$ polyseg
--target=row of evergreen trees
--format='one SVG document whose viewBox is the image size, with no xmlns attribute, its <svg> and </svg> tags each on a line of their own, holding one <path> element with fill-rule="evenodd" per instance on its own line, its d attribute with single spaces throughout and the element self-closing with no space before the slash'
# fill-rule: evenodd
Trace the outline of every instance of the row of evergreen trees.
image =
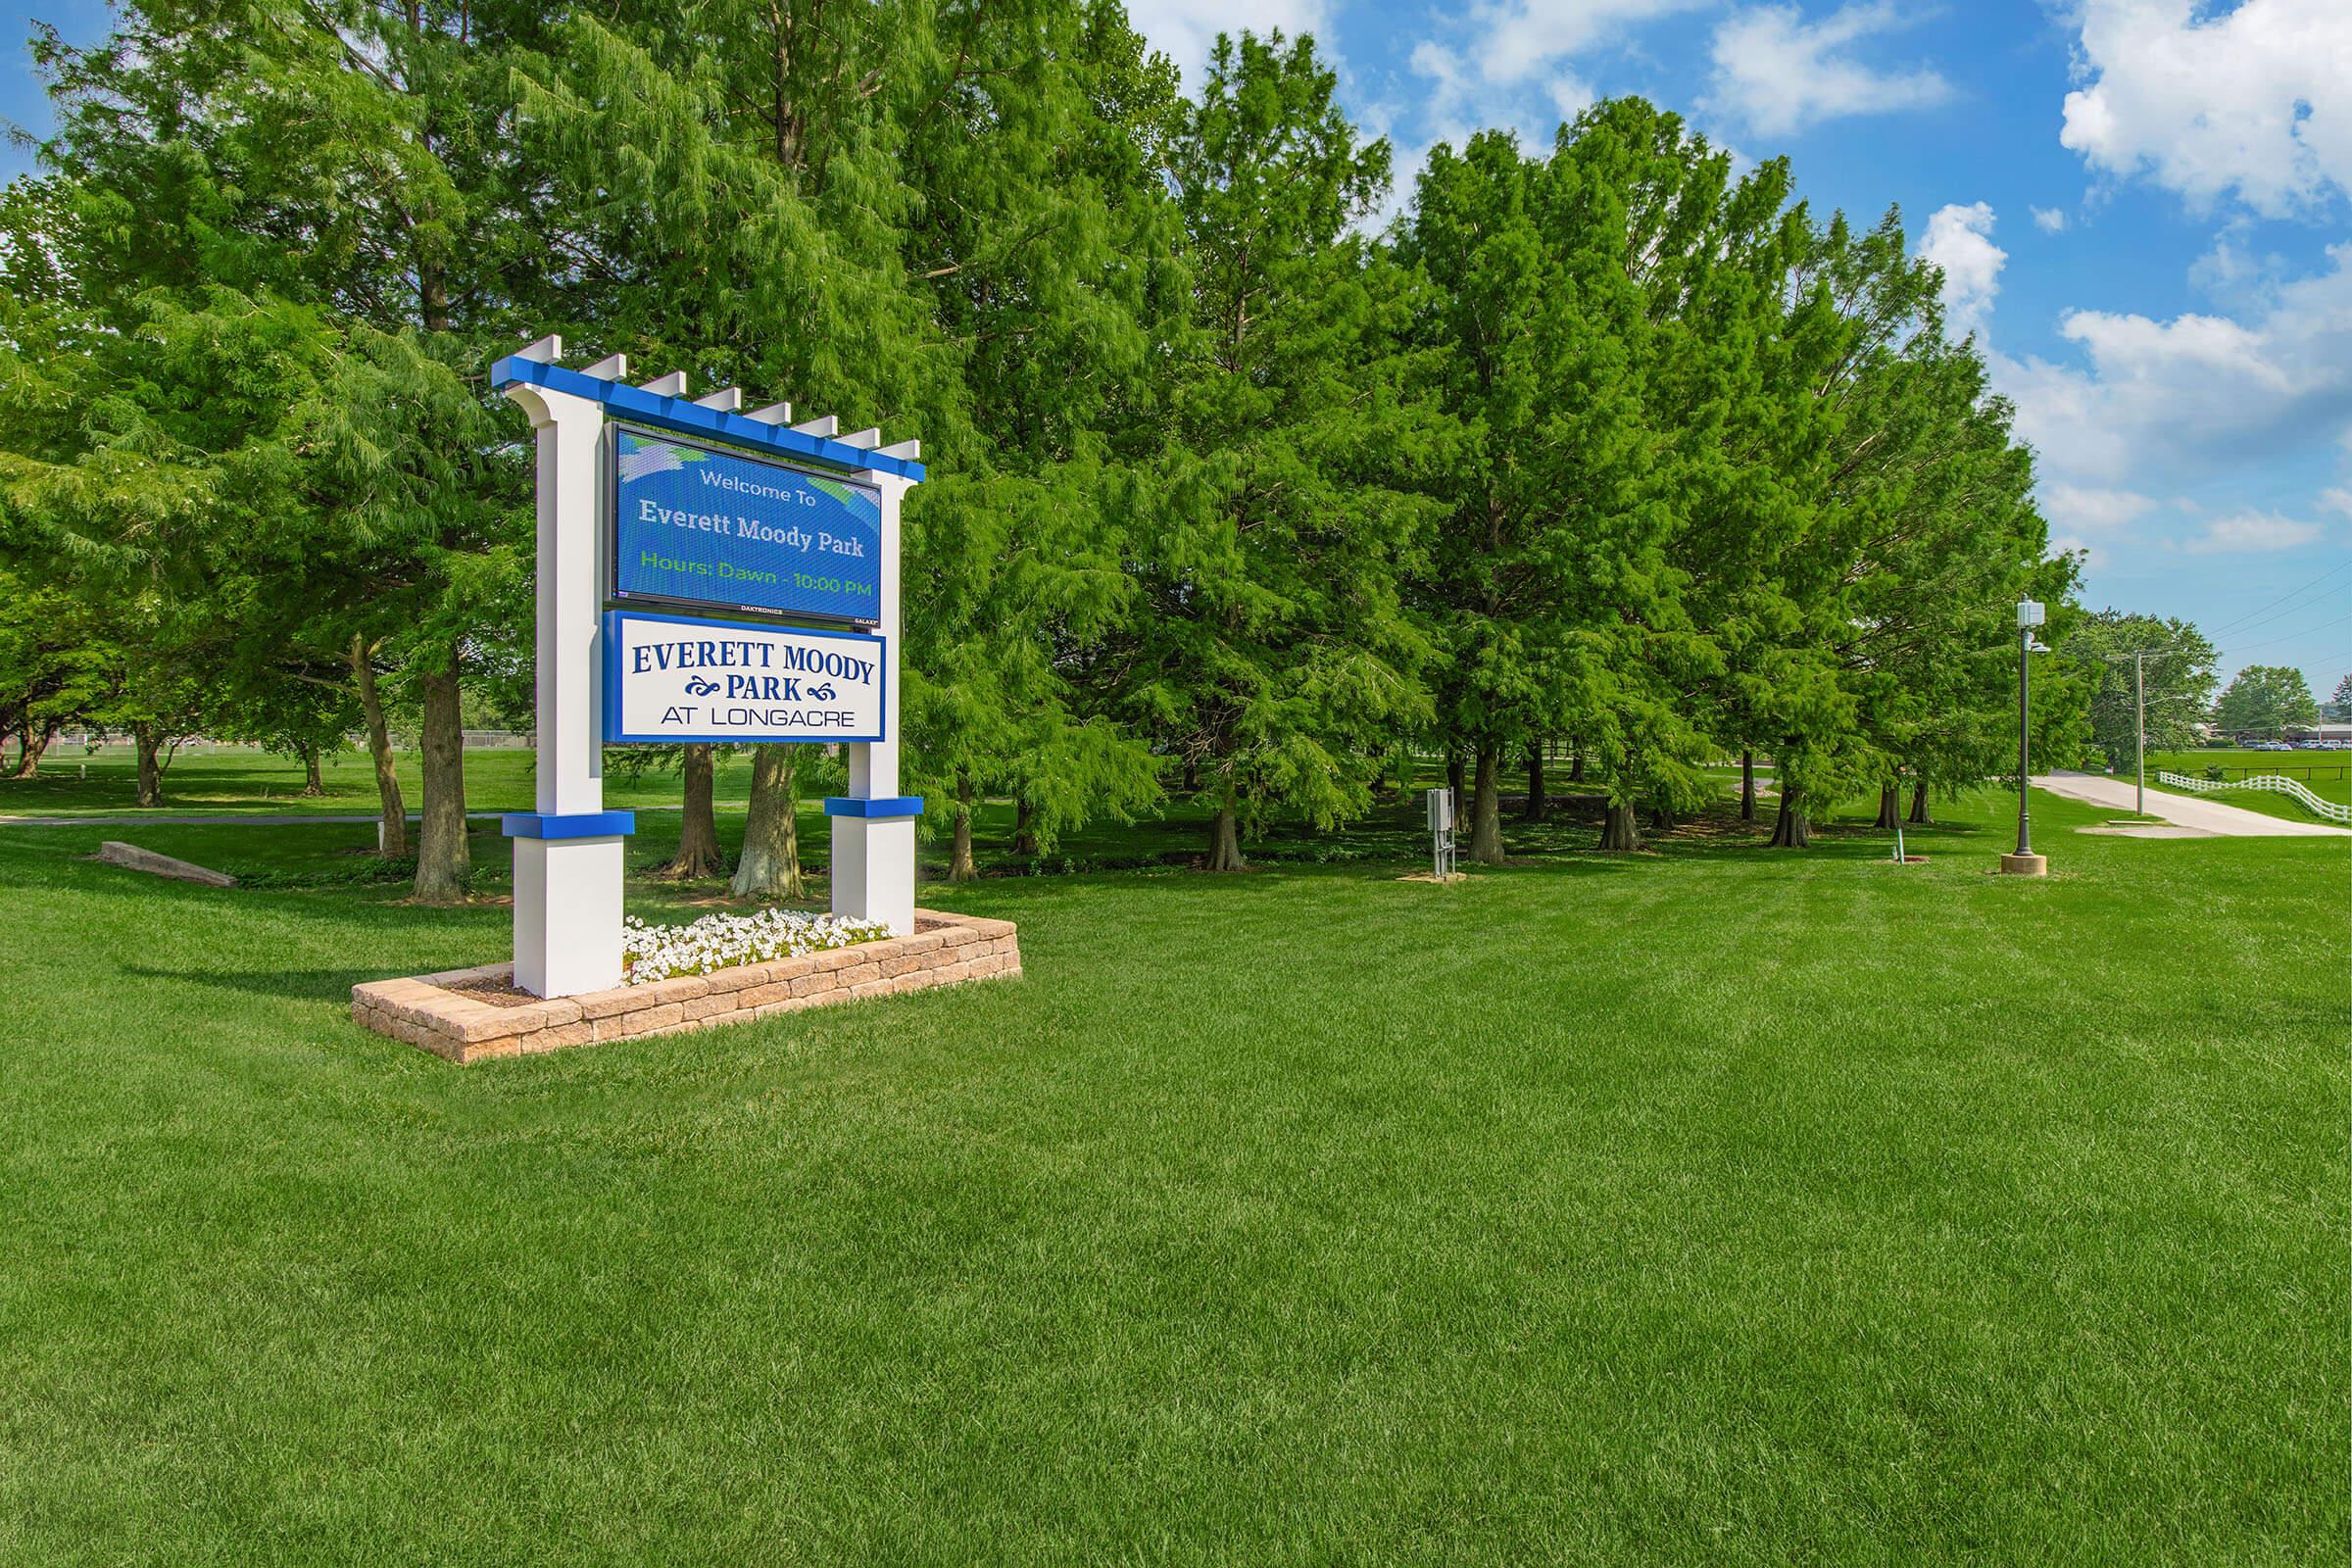
<svg viewBox="0 0 2352 1568">
<path fill-rule="evenodd" d="M 417 894 L 457 898 L 465 877 L 463 697 L 527 683 L 531 506 L 519 417 L 484 389 L 490 362 L 536 335 L 921 436 L 933 471 L 906 511 L 905 721 L 916 777 L 951 824 L 960 873 L 976 800 L 1010 793 L 1032 842 L 1175 796 L 1206 808 L 1215 868 L 1272 812 L 1343 821 L 1418 747 L 1458 753 L 1470 782 L 1471 854 L 1501 858 L 1500 777 L 1544 742 L 1571 743 L 1610 804 L 1603 844 L 1632 848 L 1644 815 L 1693 807 L 1711 759 L 1761 750 L 1780 770 L 1779 843 L 1805 843 L 1808 805 L 1859 787 L 1970 781 L 1996 765 L 2009 731 L 2017 598 L 2066 599 L 2072 564 L 2047 558 L 2030 464 L 1972 346 L 1946 340 L 1935 275 L 1891 219 L 1861 231 L 1797 202 L 1785 162 L 1747 170 L 1642 101 L 1601 104 L 1539 151 L 1493 132 L 1437 152 L 1385 233 L 1390 149 L 1358 135 L 1307 40 L 1222 41 L 1190 98 L 1111 0 L 940 5 L 912 0 L 712 0 L 685 11 L 621 0 L 590 10 L 524 0 L 130 0 L 97 46 L 35 37 L 60 114 L 43 177 L 11 187 L 0 215 L 0 562 L 13 578 L 4 643 L 42 644 L 146 750 L 193 721 L 304 744 L 364 726 L 378 757 L 390 841 L 405 840 L 385 711 L 413 704 L 425 756 Z M 762 749 L 742 886 L 769 892 L 790 876 L 790 749 Z"/>
</svg>

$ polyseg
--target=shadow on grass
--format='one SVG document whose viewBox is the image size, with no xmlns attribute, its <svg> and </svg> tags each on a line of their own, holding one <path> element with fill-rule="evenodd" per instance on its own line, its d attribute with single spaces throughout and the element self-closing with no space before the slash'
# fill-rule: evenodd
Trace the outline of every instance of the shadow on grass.
<svg viewBox="0 0 2352 1568">
<path fill-rule="evenodd" d="M 357 968 L 269 969 L 232 970 L 216 967 L 170 968 L 143 964 L 126 964 L 118 972 L 129 978 L 193 984 L 214 990 L 306 1002 L 329 1002 L 348 1005 L 354 985 L 387 977 L 383 972 Z"/>
</svg>

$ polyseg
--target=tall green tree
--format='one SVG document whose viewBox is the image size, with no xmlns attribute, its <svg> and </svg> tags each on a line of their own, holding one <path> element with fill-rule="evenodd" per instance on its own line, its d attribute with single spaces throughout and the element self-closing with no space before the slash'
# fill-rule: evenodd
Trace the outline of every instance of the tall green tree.
<svg viewBox="0 0 2352 1568">
<path fill-rule="evenodd" d="M 1151 55 L 1116 4 L 1014 6 L 942 18 L 956 62 L 938 95 L 912 122 L 902 168 L 920 198 L 907 238 L 906 270 L 929 285 L 937 327 L 956 354 L 973 423 L 968 440 L 940 445 L 938 476 L 910 498 L 905 715 L 914 784 L 948 807 L 951 879 L 976 874 L 971 832 L 977 799 L 997 789 L 1016 798 L 1018 851 L 1034 855 L 1094 814 L 1124 818 L 1159 798 L 1156 767 L 1145 742 L 1118 725 L 1094 675 L 1108 631 L 1127 614 L 1133 592 L 1105 508 L 1155 445 L 1165 349 L 1185 318 L 1180 227 L 1155 165 L 1178 115 L 1173 69 Z"/>
<path fill-rule="evenodd" d="M 89 607 L 74 594 L 47 582 L 30 582 L 18 571 L 0 564 L 0 746 L 13 736 L 19 747 L 13 762 L 0 757 L 5 775 L 24 780 L 34 777 L 44 755 L 65 725 L 91 722 L 95 706 L 104 694 L 105 662 Z"/>
<path fill-rule="evenodd" d="M 695 388 L 741 384 L 762 401 L 786 400 L 874 423 L 921 407 L 933 416 L 926 439 L 961 413 L 954 381 L 922 354 L 929 340 L 920 293 L 899 265 L 898 238 L 910 207 L 896 168 L 890 102 L 929 46 L 929 30 L 893 8 L 845 12 L 826 25 L 809 7 L 719 5 L 680 17 L 629 9 L 569 17 L 555 51 L 525 72 L 520 104 L 521 144 L 549 187 L 535 214 L 549 254 L 566 259 L 541 282 L 542 323 L 595 353 L 617 351 L 658 373 L 684 369 Z M 798 834 L 799 756 L 763 747 L 755 754 L 745 839 L 730 887 L 740 897 L 799 899 L 806 891 Z"/>
<path fill-rule="evenodd" d="M 318 342 L 318 356 L 286 355 L 312 371 L 312 394 L 287 393 L 288 422 L 317 430 L 316 444 L 265 443 L 313 466 L 310 515 L 287 510 L 251 540 L 300 543 L 309 566 L 252 603 L 317 611 L 306 630 L 319 647 L 361 646 L 417 694 L 423 720 L 424 800 L 416 893 L 430 903 L 464 897 L 466 864 L 461 686 L 483 646 L 516 640 L 528 562 L 524 466 L 468 383 L 515 329 L 518 280 L 543 259 L 518 216 L 530 203 L 512 129 L 515 65 L 548 45 L 547 14 L 522 5 L 205 2 L 195 6 L 135 3 L 118 9 L 113 32 L 86 48 L 42 31 L 34 48 L 58 105 L 59 131 L 42 156 L 80 192 L 78 280 L 99 316 L 122 333 L 161 313 L 304 313 Z"/>
<path fill-rule="evenodd" d="M 2312 727 L 2319 722 L 2318 707 L 2300 670 L 2290 666 L 2248 665 L 2238 671 L 2215 703 L 2212 721 L 2216 730 L 2242 739 L 2278 739 L 2291 729 Z"/>
<path fill-rule="evenodd" d="M 1637 293 L 1643 421 L 1651 436 L 1640 509 L 1621 514 L 1613 542 L 1593 559 L 1612 611 L 1580 645 L 1574 731 L 1609 795 L 1601 847 L 1637 848 L 1641 808 L 1664 822 L 1705 797 L 1704 761 L 1728 744 L 1770 740 L 1785 808 L 1801 795 L 1823 747 L 1792 745 L 1795 737 L 1840 733 L 1846 709 L 1818 634 L 1835 616 L 1821 602 L 1834 574 L 1817 533 L 1822 429 L 1814 378 L 1836 351 L 1823 291 L 1788 285 L 1806 241 L 1802 211 L 1789 208 L 1788 167 L 1777 160 L 1735 179 L 1730 159 L 1672 116 L 1637 99 L 1602 104 L 1563 130 L 1555 163 L 1597 231 L 1610 237 L 1610 262 Z"/>
<path fill-rule="evenodd" d="M 2134 760 L 2139 711 L 2144 708 L 2148 749 L 2176 750 L 2196 745 L 2196 728 L 2210 711 L 2217 683 L 2217 651 L 2192 623 L 2177 618 L 2106 609 L 2081 615 L 2061 648 L 2085 689 L 2091 741 L 2110 767 L 2128 768 Z M 2135 657 L 2144 701 L 2135 701 Z"/>
<path fill-rule="evenodd" d="M 1166 148 L 1166 172 L 1185 225 L 1191 291 L 1189 319 L 1175 345 L 1164 449 L 1120 498 L 1120 518 L 1135 576 L 1135 604 L 1110 661 L 1125 673 L 1123 708 L 1169 764 L 1176 792 L 1205 807 L 1211 821 L 1207 867 L 1242 869 L 1241 830 L 1279 808 L 1327 825 L 1370 807 L 1368 754 L 1399 731 L 1423 728 L 1429 711 L 1415 675 L 1427 648 L 1400 606 L 1398 564 L 1418 551 L 1428 502 L 1396 486 L 1426 441 L 1402 389 L 1404 364 L 1396 349 L 1405 283 L 1353 229 L 1387 186 L 1388 146 L 1361 142 L 1334 102 L 1335 79 L 1307 42 L 1278 36 L 1218 41 L 1199 95 Z"/>
<path fill-rule="evenodd" d="M 1983 362 L 1972 345 L 1946 343 L 1931 313 L 1920 331 L 1868 366 L 1840 430 L 1833 492 L 1852 519 L 1853 558 L 1847 571 L 1848 627 L 1837 646 L 1880 798 L 1880 827 L 1898 824 L 1902 785 L 1912 787 L 1912 821 L 1927 821 L 1932 791 L 1954 791 L 1996 770 L 2014 731 L 2014 604 L 2024 596 L 2062 601 L 2072 580 L 2072 563 L 2046 559 L 2046 526 L 2032 502 L 2032 457 L 2011 438 L 2009 407 L 1988 394 Z"/>
<path fill-rule="evenodd" d="M 1152 776 L 1144 747 L 1071 708 L 1061 666 L 1124 590 L 1117 555 L 1101 544 L 1104 427 L 1144 401 L 1152 338 L 1138 322 L 1150 297 L 1168 296 L 1166 204 L 1146 161 L 1171 86 L 1114 7 L 881 8 L 821 18 L 818 7 L 719 6 L 681 26 L 671 11 L 572 22 L 564 54 L 525 91 L 526 131 L 556 178 L 554 249 L 584 263 L 561 283 L 559 313 L 592 342 L 720 381 L 737 380 L 923 439 L 936 477 L 911 493 L 906 512 L 903 719 L 912 787 L 967 803 L 973 791 L 1022 782 L 1053 826 L 1149 800 Z M 800 883 L 790 812 L 760 799 L 796 776 L 774 763 L 759 769 L 738 892 L 777 894 Z"/>
<path fill-rule="evenodd" d="M 1612 203 L 1592 202 L 1582 166 L 1527 159 L 1507 134 L 1477 135 L 1458 155 L 1445 146 L 1432 151 L 1397 251 L 1430 288 L 1418 318 L 1422 374 L 1454 438 L 1440 445 L 1433 489 L 1446 507 L 1412 593 L 1439 648 L 1429 673 L 1440 734 L 1471 757 L 1470 856 L 1491 864 L 1503 860 L 1497 775 L 1508 751 L 1538 756 L 1543 737 L 1585 724 L 1593 688 L 1590 657 L 1620 619 L 1629 559 L 1664 520 L 1645 483 L 1655 445 L 1642 418 L 1640 375 L 1647 330 L 1640 297 L 1616 251 L 1624 236 Z M 1531 777 L 1531 812 L 1541 790 L 1540 767 Z"/>
</svg>

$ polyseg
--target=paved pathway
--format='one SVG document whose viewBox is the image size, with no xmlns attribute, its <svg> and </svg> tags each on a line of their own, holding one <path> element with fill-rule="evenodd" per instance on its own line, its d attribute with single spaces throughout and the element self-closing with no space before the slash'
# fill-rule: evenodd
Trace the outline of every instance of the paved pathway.
<svg viewBox="0 0 2352 1568">
<path fill-rule="evenodd" d="M 2222 836 L 2352 836 L 2352 829 L 2315 822 L 2290 820 L 2198 797 L 2150 788 L 2146 792 L 2148 813 L 2180 826 Z M 2135 790 L 2132 779 L 2081 772 L 2063 772 L 2033 776 L 2033 786 L 2058 796 L 2127 812 L 2134 809 Z"/>
</svg>

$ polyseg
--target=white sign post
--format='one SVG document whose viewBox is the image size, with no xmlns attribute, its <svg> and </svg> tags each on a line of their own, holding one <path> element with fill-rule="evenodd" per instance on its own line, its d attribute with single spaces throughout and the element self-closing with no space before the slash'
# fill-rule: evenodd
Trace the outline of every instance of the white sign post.
<svg viewBox="0 0 2352 1568">
<path fill-rule="evenodd" d="M 788 404 L 744 414 L 738 388 L 689 401 L 682 372 L 631 387 L 620 355 L 580 371 L 561 368 L 562 340 L 550 336 L 492 367 L 492 384 L 528 412 L 537 437 L 536 810 L 504 818 L 514 845 L 514 984 L 544 998 L 601 990 L 620 983 L 623 847 L 635 814 L 603 807 L 601 746 L 607 741 L 840 741 L 848 746 L 851 795 L 824 803 L 834 821 L 832 909 L 912 933 L 915 821 L 923 803 L 898 792 L 899 511 L 906 490 L 923 476 L 916 442 L 883 448 L 874 430 L 839 437 L 831 417 L 791 426 Z M 681 603 L 677 582 L 722 581 L 735 609 L 846 620 L 871 631 L 810 628 L 605 608 L 612 598 L 621 425 L 662 434 L 626 479 L 645 486 L 673 485 L 696 498 L 695 507 L 638 506 L 664 534 L 630 558 L 632 570 L 661 574 L 629 602 Z M 825 525 L 777 527 L 768 507 L 794 505 Z M 738 472 L 762 463 L 808 482 L 766 485 Z M 878 522 L 879 560 L 865 562 L 861 529 Z"/>
<path fill-rule="evenodd" d="M 604 810 L 597 682 L 598 612 L 602 594 L 600 520 L 605 505 L 608 428 L 602 405 L 591 399 L 526 384 L 506 389 L 532 418 L 537 445 L 535 692 L 536 721 L 535 813 L 507 815 L 503 827 L 514 842 L 514 984 L 540 997 L 559 997 L 613 987 L 622 979 L 623 838 L 634 829 L 633 813 Z M 561 344 L 551 339 L 539 346 L 551 362 Z"/>
<path fill-rule="evenodd" d="M 833 912 L 883 922 L 896 934 L 910 935 L 914 931 L 915 823 L 923 808 L 921 797 L 900 797 L 899 687 L 894 668 L 884 690 L 882 739 L 849 747 L 849 796 L 825 800 L 832 835 L 831 907 Z M 901 504 L 909 479 L 876 477 L 882 500 L 878 634 L 893 652 L 901 636 Z"/>
</svg>

